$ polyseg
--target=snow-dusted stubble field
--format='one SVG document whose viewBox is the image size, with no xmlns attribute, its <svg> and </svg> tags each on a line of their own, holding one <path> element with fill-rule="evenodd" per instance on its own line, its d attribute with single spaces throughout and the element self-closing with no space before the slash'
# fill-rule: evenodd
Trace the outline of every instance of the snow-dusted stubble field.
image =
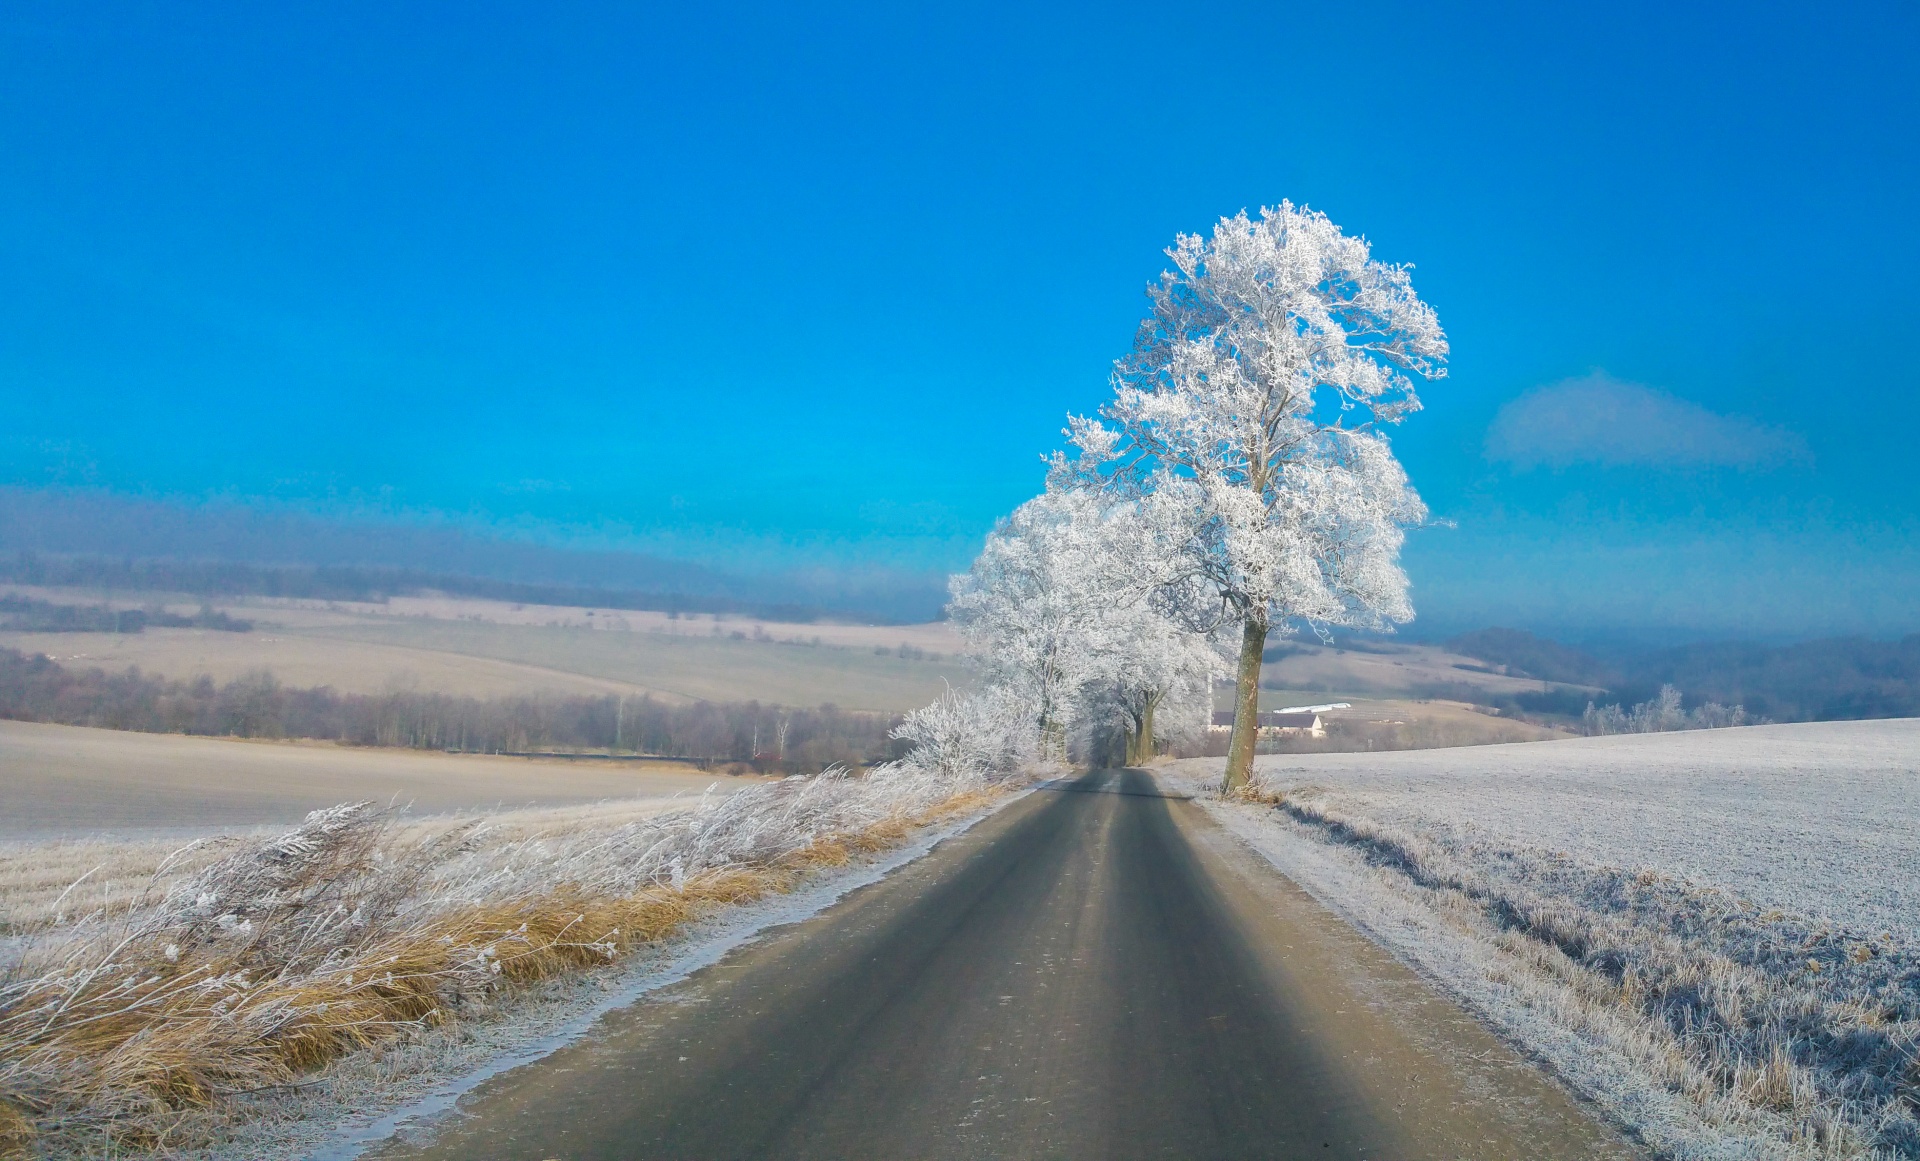
<svg viewBox="0 0 1920 1161">
<path fill-rule="evenodd" d="M 1920 1156 L 1920 719 L 1787 725 L 1423 751 L 1261 758 L 1255 782 L 1260 803 L 1208 805 L 1292 878 L 1471 1003 L 1661 1152 L 1675 1157 Z M 1197 784 L 1218 778 L 1219 759 L 1178 762 L 1171 776 Z"/>
</svg>

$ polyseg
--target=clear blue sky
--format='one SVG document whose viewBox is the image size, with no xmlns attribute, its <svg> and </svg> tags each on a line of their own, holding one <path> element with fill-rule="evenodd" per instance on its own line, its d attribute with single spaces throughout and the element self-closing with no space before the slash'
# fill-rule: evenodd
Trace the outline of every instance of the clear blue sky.
<svg viewBox="0 0 1920 1161">
<path fill-rule="evenodd" d="M 1453 370 L 1396 440 L 1417 484 L 1453 529 L 1418 533 L 1408 555 L 1418 602 L 1433 621 L 1781 633 L 1920 630 L 1920 490 L 1915 470 L 1920 8 L 1431 5 L 768 7 L 13 4 L 0 21 L 0 481 L 459 523 L 570 543 L 629 546 L 740 566 L 938 569 L 961 566 L 993 519 L 1032 492 L 1066 413 L 1097 407 L 1174 233 L 1285 197 L 1320 208 L 1415 274 L 1452 336 Z"/>
</svg>

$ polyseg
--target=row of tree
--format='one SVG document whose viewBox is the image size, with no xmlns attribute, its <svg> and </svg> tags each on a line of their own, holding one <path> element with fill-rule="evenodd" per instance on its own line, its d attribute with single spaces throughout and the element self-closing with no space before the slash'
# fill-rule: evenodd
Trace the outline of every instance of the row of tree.
<svg viewBox="0 0 1920 1161">
<path fill-rule="evenodd" d="M 116 609 L 107 605 L 76 605 L 53 602 L 9 592 L 0 595 L 0 629 L 23 632 L 84 632 L 139 633 L 148 627 L 190 627 L 235 632 L 251 632 L 252 623 L 204 605 L 194 614 L 178 614 L 156 604 L 143 609 Z"/>
<path fill-rule="evenodd" d="M 1435 313 L 1412 290 L 1408 267 L 1374 261 L 1366 240 L 1345 235 L 1326 215 L 1286 204 L 1220 220 L 1210 237 L 1183 234 L 1167 252 L 1173 265 L 1148 292 L 1153 308 L 1112 375 L 1114 393 L 1097 418 L 1069 418 L 1070 452 L 1053 456 L 1045 491 L 999 523 L 970 572 L 953 579 L 950 615 L 982 659 L 989 687 L 1009 689 L 1031 711 L 1042 750 L 1059 754 L 1119 731 L 1128 762 L 1206 725 L 1216 678 L 1231 664 L 1237 687 L 1225 782 L 1230 791 L 1247 781 L 1255 748 L 1260 665 L 1269 636 L 1338 626 L 1382 630 L 1413 616 L 1398 558 L 1405 530 L 1428 517 L 1383 432 L 1420 407 L 1414 380 L 1443 377 L 1448 345 Z"/>
<path fill-rule="evenodd" d="M 310 738 L 350 744 L 469 752 L 594 751 L 672 756 L 724 763 L 749 763 L 763 770 L 812 773 L 831 765 L 869 763 L 893 757 L 898 748 L 888 735 L 900 720 L 890 715 L 841 710 L 829 705 L 801 710 L 752 702 L 669 704 L 646 696 L 530 696 L 479 698 L 407 691 L 361 694 L 283 686 L 264 670 L 220 685 L 208 677 L 179 682 L 130 670 L 121 674 L 67 668 L 45 657 L 0 648 L 0 718 L 138 731 L 260 738 Z"/>
<path fill-rule="evenodd" d="M 1920 715 L 1920 633 L 1894 641 L 1847 637 L 1782 644 L 1724 641 L 1644 648 L 1614 646 L 1606 659 L 1516 629 L 1491 629 L 1449 640 L 1449 647 L 1504 667 L 1507 672 L 1558 682 L 1604 687 L 1620 704 L 1656 700 L 1663 685 L 1685 688 L 1697 704 L 1742 705 L 1749 714 L 1779 721 L 1832 720 Z M 1580 715 L 1580 705 L 1566 706 L 1559 704 L 1539 710 Z"/>
<path fill-rule="evenodd" d="M 1581 719 L 1582 732 L 1590 736 L 1721 728 L 1762 723 L 1750 720 L 1743 706 L 1706 702 L 1690 710 L 1684 707 L 1682 694 L 1674 685 L 1663 685 L 1655 697 L 1625 710 L 1618 704 L 1599 706 L 1589 702 Z"/>
</svg>

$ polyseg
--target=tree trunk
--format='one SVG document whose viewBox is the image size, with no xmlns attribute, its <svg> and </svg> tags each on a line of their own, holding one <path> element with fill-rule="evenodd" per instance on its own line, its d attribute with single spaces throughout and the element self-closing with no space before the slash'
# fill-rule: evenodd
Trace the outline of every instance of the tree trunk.
<svg viewBox="0 0 1920 1161">
<path fill-rule="evenodd" d="M 1129 736 L 1125 758 L 1126 765 L 1135 767 L 1144 765 L 1154 758 L 1154 724 L 1155 710 L 1163 695 L 1157 691 L 1146 693 L 1141 711 L 1133 715 L 1134 727 Z"/>
<path fill-rule="evenodd" d="M 1250 779 L 1258 732 L 1258 700 L 1263 650 L 1269 627 L 1263 612 L 1245 620 L 1236 682 L 1235 713 L 1222 789 L 1230 795 L 1245 786 Z"/>
<path fill-rule="evenodd" d="M 1066 724 L 1053 720 L 1050 715 L 1042 718 L 1039 727 L 1038 742 L 1041 760 L 1065 763 L 1067 757 L 1066 746 Z"/>
</svg>

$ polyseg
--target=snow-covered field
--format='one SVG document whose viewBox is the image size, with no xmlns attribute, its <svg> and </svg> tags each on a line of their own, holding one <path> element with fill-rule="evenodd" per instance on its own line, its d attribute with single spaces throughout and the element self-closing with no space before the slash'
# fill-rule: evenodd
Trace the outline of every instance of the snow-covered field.
<svg viewBox="0 0 1920 1161">
<path fill-rule="evenodd" d="M 1785 725 L 1442 750 L 1261 758 L 1256 784 L 1267 805 L 1210 802 L 1208 807 L 1291 877 L 1468 1002 L 1663 1153 L 1679 1157 L 1920 1156 L 1920 731 L 1920 720 Z M 1169 776 L 1197 785 L 1218 779 L 1219 758 L 1174 763 Z"/>
<path fill-rule="evenodd" d="M 1795 910 L 1864 929 L 1920 925 L 1920 719 L 1812 723 L 1662 734 L 1627 735 L 1545 743 L 1387 753 L 1260 758 L 1259 778 L 1275 790 L 1320 786 L 1343 807 L 1383 822 L 1446 826 L 1500 842 L 1521 843 L 1595 861 L 1656 868 L 1741 895 L 1757 903 Z"/>
</svg>

